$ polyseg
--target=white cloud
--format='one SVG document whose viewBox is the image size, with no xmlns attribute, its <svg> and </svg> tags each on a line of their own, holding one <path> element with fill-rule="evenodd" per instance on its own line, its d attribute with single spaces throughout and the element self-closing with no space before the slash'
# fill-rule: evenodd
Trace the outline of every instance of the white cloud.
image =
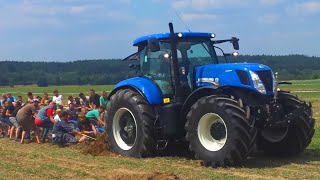
<svg viewBox="0 0 320 180">
<path fill-rule="evenodd" d="M 188 21 L 201 20 L 212 20 L 217 18 L 217 16 L 213 14 L 208 14 L 192 13 L 184 13 L 186 14 L 182 14 L 181 17 L 184 21 Z"/>
<path fill-rule="evenodd" d="M 172 6 L 175 8 L 180 9 L 186 8 L 201 9 L 216 8 L 235 7 L 246 5 L 253 0 L 175 0 L 172 2 Z"/>
<path fill-rule="evenodd" d="M 320 13 L 320 2 L 316 1 L 308 1 L 310 2 L 296 3 L 292 5 L 287 8 L 287 13 L 289 13 L 291 15 L 313 15 L 319 13 Z"/>
<path fill-rule="evenodd" d="M 275 14 L 268 14 L 258 17 L 258 22 L 265 24 L 273 24 L 277 22 L 279 18 L 279 16 Z"/>
<path fill-rule="evenodd" d="M 276 5 L 284 2 L 288 0 L 260 0 L 260 3 L 264 5 Z"/>
</svg>

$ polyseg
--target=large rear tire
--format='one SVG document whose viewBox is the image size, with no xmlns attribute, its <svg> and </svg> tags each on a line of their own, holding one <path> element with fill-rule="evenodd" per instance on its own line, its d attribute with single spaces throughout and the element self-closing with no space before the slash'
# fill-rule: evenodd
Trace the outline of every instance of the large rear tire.
<svg viewBox="0 0 320 180">
<path fill-rule="evenodd" d="M 255 139 L 257 131 L 254 125 L 254 119 L 250 119 L 246 118 L 246 113 L 242 107 L 241 108 L 238 102 L 229 98 L 220 96 L 208 96 L 200 99 L 192 106 L 190 111 L 187 116 L 187 122 L 185 128 L 187 132 L 186 139 L 190 144 L 189 149 L 195 153 L 196 158 L 202 160 L 204 165 L 207 166 L 217 167 L 219 166 L 223 167 L 240 165 L 246 159 L 248 155 L 253 149 L 255 145 Z"/>
<path fill-rule="evenodd" d="M 153 137 L 154 129 L 155 114 L 153 109 L 144 98 L 140 94 L 133 91 L 129 89 L 120 90 L 110 97 L 110 102 L 107 108 L 106 123 L 106 130 L 107 134 L 106 139 L 112 152 L 127 156 L 134 157 L 145 157 L 152 156 L 155 151 L 156 144 Z"/>
<path fill-rule="evenodd" d="M 286 136 L 276 142 L 268 140 L 268 138 L 264 138 L 260 133 L 259 137 L 259 143 L 258 141 L 259 149 L 263 150 L 267 155 L 280 156 L 291 156 L 300 153 L 310 144 L 315 131 L 314 128 L 315 121 L 312 117 L 312 112 L 311 108 L 306 103 L 301 101 L 295 96 L 289 93 L 280 91 L 278 95 L 278 102 L 282 105 L 284 110 L 284 114 L 287 115 L 296 110 L 302 108 L 306 109 L 301 114 L 291 121 L 290 125 L 287 127 L 287 131 Z"/>
</svg>

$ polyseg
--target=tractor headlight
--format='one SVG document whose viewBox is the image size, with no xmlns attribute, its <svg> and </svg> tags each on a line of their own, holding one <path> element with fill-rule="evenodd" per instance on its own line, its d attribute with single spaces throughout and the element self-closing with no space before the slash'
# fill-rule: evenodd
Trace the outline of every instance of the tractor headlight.
<svg viewBox="0 0 320 180">
<path fill-rule="evenodd" d="M 260 93 L 265 94 L 266 94 L 266 90 L 264 85 L 257 74 L 255 72 L 251 71 L 249 71 L 251 78 L 253 82 L 254 86 Z"/>
</svg>

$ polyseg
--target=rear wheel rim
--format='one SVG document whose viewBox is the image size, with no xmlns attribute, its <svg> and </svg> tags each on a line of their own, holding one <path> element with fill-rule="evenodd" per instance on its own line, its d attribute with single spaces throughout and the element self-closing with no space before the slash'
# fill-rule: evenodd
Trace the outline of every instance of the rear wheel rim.
<svg viewBox="0 0 320 180">
<path fill-rule="evenodd" d="M 214 113 L 206 113 L 206 114 L 202 116 L 198 124 L 197 132 L 199 140 L 203 147 L 209 151 L 213 151 L 214 152 L 219 150 L 224 147 L 225 144 L 227 140 L 227 129 L 226 125 L 224 121 L 218 114 Z"/>
<path fill-rule="evenodd" d="M 113 120 L 113 132 L 114 138 L 118 146 L 123 150 L 130 150 L 134 145 L 136 141 L 137 135 L 137 128 L 136 120 L 132 112 L 128 109 L 123 107 L 123 108 L 118 109 L 115 114 Z"/>
</svg>

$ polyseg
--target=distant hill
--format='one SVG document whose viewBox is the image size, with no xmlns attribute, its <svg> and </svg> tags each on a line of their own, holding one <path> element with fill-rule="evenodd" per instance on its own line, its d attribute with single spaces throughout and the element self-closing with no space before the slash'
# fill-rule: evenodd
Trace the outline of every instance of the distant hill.
<svg viewBox="0 0 320 180">
<path fill-rule="evenodd" d="M 80 85 L 91 84 L 95 85 L 106 84 L 114 84 L 121 80 L 135 75 L 135 71 L 129 68 L 128 65 L 136 62 L 130 61 L 122 61 L 118 59 L 110 59 L 106 60 L 82 60 L 70 62 L 30 62 L 8 61 L 4 61 L 0 62 L 0 86 L 23 85 L 38 84 L 39 86 L 58 85 Z M 253 56 L 246 55 L 238 57 L 237 62 L 254 62 L 268 65 L 274 72 L 278 72 L 280 80 L 303 79 L 316 79 L 320 78 L 320 57 L 311 57 L 299 55 L 277 56 L 261 55 Z"/>
</svg>

